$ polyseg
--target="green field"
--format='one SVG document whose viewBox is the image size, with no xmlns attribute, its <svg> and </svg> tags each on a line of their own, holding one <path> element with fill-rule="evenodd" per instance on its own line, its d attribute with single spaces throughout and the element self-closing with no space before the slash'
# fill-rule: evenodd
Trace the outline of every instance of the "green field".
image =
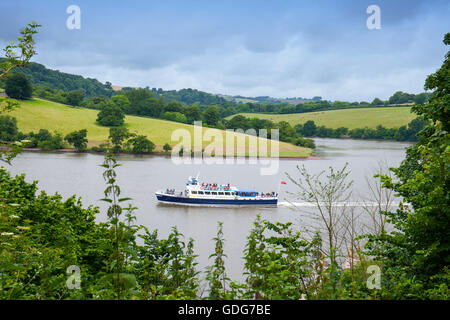
<svg viewBox="0 0 450 320">
<path fill-rule="evenodd" d="M 309 120 L 313 120 L 317 126 L 323 125 L 330 128 L 346 127 L 350 129 L 367 127 L 374 128 L 378 125 L 382 125 L 387 128 L 397 128 L 403 125 L 406 125 L 417 116 L 411 112 L 411 108 L 407 107 L 381 107 L 379 108 L 366 108 L 350 109 L 323 111 L 317 112 L 290 114 L 277 114 L 273 115 L 269 114 L 245 113 L 239 114 L 246 117 L 253 118 L 269 119 L 275 122 L 286 121 L 293 126 L 300 123 L 302 124 Z M 228 119 L 232 118 L 234 115 L 227 118 Z"/>
<path fill-rule="evenodd" d="M 109 133 L 109 128 L 98 125 L 96 121 L 98 110 L 73 107 L 40 99 L 34 99 L 21 102 L 21 107 L 8 114 L 17 118 L 19 130 L 25 133 L 32 132 L 36 132 L 40 129 L 46 129 L 50 131 L 57 131 L 65 135 L 70 132 L 82 129 L 87 129 L 88 133 L 89 146 L 98 145 L 107 140 Z M 185 129 L 189 131 L 193 140 L 193 130 L 194 126 L 190 125 L 157 119 L 132 116 L 126 116 L 125 121 L 125 125 L 130 131 L 139 134 L 146 135 L 156 146 L 156 150 L 160 151 L 166 142 L 173 146 L 179 143 L 177 141 L 171 141 L 172 132 L 177 129 Z M 281 157 L 304 157 L 308 156 L 312 153 L 311 149 L 299 147 L 286 143 L 280 142 L 279 149 Z M 210 129 L 212 133 L 220 133 L 225 142 L 224 131 L 216 129 Z M 241 155 L 248 154 L 248 147 L 244 150 L 233 150 Z M 209 145 L 211 141 L 203 141 L 203 148 Z M 243 136 L 233 132 L 234 136 Z M 248 135 L 245 142 L 248 146 Z M 270 141 L 268 145 L 270 149 Z"/>
</svg>

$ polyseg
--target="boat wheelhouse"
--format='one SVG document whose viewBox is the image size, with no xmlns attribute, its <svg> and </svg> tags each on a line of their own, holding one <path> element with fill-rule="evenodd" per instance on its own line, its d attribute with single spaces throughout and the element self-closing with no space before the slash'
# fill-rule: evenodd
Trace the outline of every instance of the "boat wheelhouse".
<svg viewBox="0 0 450 320">
<path fill-rule="evenodd" d="M 174 189 L 167 189 L 164 191 L 158 191 L 155 193 L 158 200 L 163 203 L 184 205 L 211 206 L 276 206 L 278 201 L 278 193 L 272 192 L 262 193 L 252 189 L 240 189 L 229 184 L 223 185 L 215 183 L 199 183 L 198 178 L 190 177 L 189 178 L 184 191 L 178 191 Z"/>
</svg>

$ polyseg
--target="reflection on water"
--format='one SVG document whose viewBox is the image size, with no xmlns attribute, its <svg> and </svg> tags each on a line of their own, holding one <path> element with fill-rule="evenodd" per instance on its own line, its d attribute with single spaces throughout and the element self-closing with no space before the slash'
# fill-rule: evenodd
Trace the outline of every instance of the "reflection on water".
<svg viewBox="0 0 450 320">
<path fill-rule="evenodd" d="M 354 180 L 354 190 L 353 201 L 357 201 L 367 190 L 365 177 L 373 175 L 380 161 L 385 161 L 391 166 L 398 166 L 405 155 L 405 148 L 409 143 L 342 139 L 315 139 L 317 147 L 316 154 L 323 160 L 280 160 L 280 171 L 274 176 L 261 176 L 259 165 L 248 164 L 220 165 L 175 165 L 166 157 L 127 155 L 120 155 L 118 159 L 122 166 L 117 169 L 118 183 L 121 187 L 122 195 L 133 198 L 133 204 L 139 208 L 136 212 L 138 224 L 142 224 L 151 230 L 158 229 L 161 236 L 167 236 L 174 225 L 187 238 L 192 237 L 195 241 L 195 248 L 200 268 L 210 264 L 207 257 L 214 251 L 214 244 L 211 240 L 215 235 L 218 220 L 224 222 L 225 250 L 228 257 L 227 265 L 229 274 L 232 279 L 240 279 L 243 265 L 242 258 L 247 235 L 257 214 L 261 214 L 262 218 L 282 222 L 290 221 L 302 224 L 301 215 L 290 206 L 282 204 L 296 199 L 289 199 L 287 192 L 295 192 L 295 186 L 286 179 L 285 171 L 296 177 L 296 165 L 304 165 L 310 173 L 317 173 L 331 166 L 340 169 L 348 162 L 351 171 L 350 178 Z M 11 168 L 12 173 L 26 173 L 28 181 L 39 180 L 39 188 L 50 193 L 59 192 L 66 198 L 74 194 L 81 196 L 84 206 L 92 204 L 101 207 L 101 212 L 97 220 L 105 220 L 106 216 L 105 210 L 106 204 L 100 201 L 105 186 L 100 165 L 103 161 L 103 156 L 94 154 L 58 153 L 28 153 L 24 152 L 15 159 Z M 230 183 L 238 187 L 255 189 L 259 191 L 275 191 L 279 193 L 281 205 L 275 208 L 246 208 L 190 207 L 158 205 L 154 192 L 159 189 L 174 188 L 182 190 L 189 175 L 194 176 L 200 173 L 200 180 L 222 184 Z M 281 185 L 280 181 L 288 181 L 287 185 Z"/>
</svg>

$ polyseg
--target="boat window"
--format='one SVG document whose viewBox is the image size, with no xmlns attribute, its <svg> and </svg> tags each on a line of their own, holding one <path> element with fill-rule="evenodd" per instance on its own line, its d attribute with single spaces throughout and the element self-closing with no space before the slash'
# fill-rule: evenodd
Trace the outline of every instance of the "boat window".
<svg viewBox="0 0 450 320">
<path fill-rule="evenodd" d="M 218 192 L 219 195 L 224 195 L 224 192 Z"/>
<path fill-rule="evenodd" d="M 229 192 L 225 192 L 225 195 L 230 195 L 232 193 Z"/>
<path fill-rule="evenodd" d="M 211 192 L 212 195 L 217 195 L 217 192 Z"/>
<path fill-rule="evenodd" d="M 205 191 L 206 196 L 207 195 L 210 195 L 212 193 L 208 191 Z"/>
<path fill-rule="evenodd" d="M 194 194 L 197 194 L 197 191 L 193 191 L 190 193 Z"/>
<path fill-rule="evenodd" d="M 198 191 L 198 194 L 204 194 L 204 192 L 202 191 Z"/>
</svg>

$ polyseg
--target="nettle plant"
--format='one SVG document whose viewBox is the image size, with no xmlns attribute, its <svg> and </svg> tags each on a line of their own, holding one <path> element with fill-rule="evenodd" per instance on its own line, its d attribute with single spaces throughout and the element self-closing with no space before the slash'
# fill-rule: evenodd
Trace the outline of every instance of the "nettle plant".
<svg viewBox="0 0 450 320">
<path fill-rule="evenodd" d="M 115 292 L 114 297 L 119 300 L 122 298 L 128 298 L 132 295 L 138 292 L 132 289 L 136 289 L 136 279 L 134 275 L 128 272 L 130 268 L 130 262 L 135 260 L 137 254 L 136 235 L 139 228 L 131 223 L 135 220 L 133 212 L 136 208 L 131 205 L 124 208 L 120 204 L 132 199 L 127 197 L 120 198 L 121 190 L 116 181 L 116 173 L 115 169 L 120 166 L 112 153 L 108 153 L 105 157 L 104 163 L 100 166 L 105 168 L 103 175 L 108 187 L 104 190 L 105 197 L 101 200 L 110 204 L 107 213 L 111 240 L 114 244 L 114 248 L 109 261 L 110 273 L 103 277 L 103 281 L 113 287 Z M 121 221 L 120 218 L 124 210 L 126 213 L 125 221 Z"/>
</svg>

